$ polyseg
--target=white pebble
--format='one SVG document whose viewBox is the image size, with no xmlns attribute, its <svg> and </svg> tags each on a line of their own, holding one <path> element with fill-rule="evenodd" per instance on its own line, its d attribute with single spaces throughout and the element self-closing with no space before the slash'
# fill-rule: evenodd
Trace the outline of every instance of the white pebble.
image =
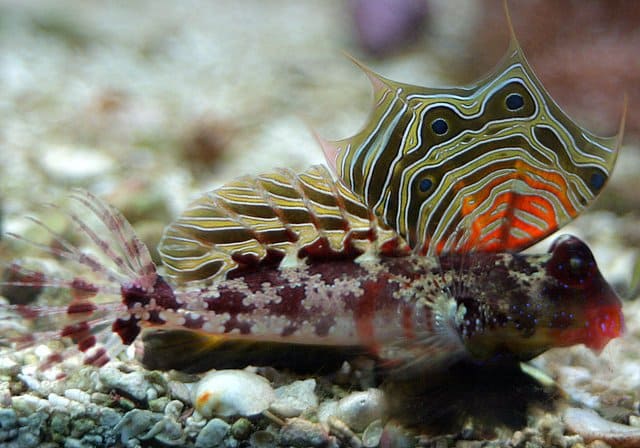
<svg viewBox="0 0 640 448">
<path fill-rule="evenodd" d="M 91 400 L 91 395 L 86 392 L 76 388 L 72 388 L 64 391 L 64 396 L 69 399 L 82 403 L 89 403 Z"/>
<path fill-rule="evenodd" d="M 568 428 L 573 432 L 581 436 L 587 443 L 596 440 L 601 440 L 613 446 L 621 448 L 630 448 L 640 446 L 640 429 L 635 427 L 616 423 L 604 419 L 595 412 L 591 410 L 576 408 L 569 408 L 564 412 L 563 419 Z"/>
<path fill-rule="evenodd" d="M 195 443 L 195 448 L 213 448 L 221 446 L 223 440 L 230 428 L 230 425 L 222 420 L 214 418 L 207 423 L 200 432 L 197 437 Z"/>
<path fill-rule="evenodd" d="M 50 404 L 55 408 L 61 409 L 63 410 L 69 408 L 71 404 L 71 400 L 62 396 L 52 393 L 47 397 Z"/>
<path fill-rule="evenodd" d="M 46 411 L 50 409 L 51 405 L 47 400 L 27 394 L 12 397 L 12 401 L 11 405 L 14 410 L 22 412 L 27 414 L 34 413 L 40 411 Z"/>
<path fill-rule="evenodd" d="M 113 168 L 113 160 L 109 158 L 105 155 L 91 148 L 77 148 L 61 145 L 50 145 L 43 149 L 40 161 L 47 173 L 59 179 L 72 179 L 79 180 L 93 178 L 106 173 Z"/>
<path fill-rule="evenodd" d="M 221 416 L 225 417 L 237 415 L 242 416 L 249 416 L 258 414 L 267 409 L 275 399 L 275 393 L 267 380 L 261 376 L 242 370 L 222 370 L 209 373 L 200 381 L 196 389 L 195 400 L 195 409 L 205 417 Z"/>
<path fill-rule="evenodd" d="M 296 381 L 290 384 L 277 388 L 275 391 L 276 400 L 270 405 L 270 410 L 282 417 L 288 418 L 300 416 L 302 414 L 316 409 L 318 405 L 318 400 L 315 391 L 316 383 L 314 379 L 310 379 L 303 381 Z"/>
<path fill-rule="evenodd" d="M 378 389 L 371 388 L 366 391 L 358 392 L 353 393 L 341 399 L 338 403 L 335 416 L 344 422 L 353 430 L 359 432 L 364 430 L 369 424 L 375 420 L 384 418 L 386 411 L 386 404 L 383 392 Z"/>
</svg>

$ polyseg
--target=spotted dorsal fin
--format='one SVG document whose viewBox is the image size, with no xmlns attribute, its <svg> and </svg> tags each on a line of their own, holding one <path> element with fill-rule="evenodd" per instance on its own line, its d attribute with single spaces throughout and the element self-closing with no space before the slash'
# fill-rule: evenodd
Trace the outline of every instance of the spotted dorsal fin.
<svg viewBox="0 0 640 448">
<path fill-rule="evenodd" d="M 471 250 L 521 250 L 535 243 L 571 221 L 593 202 L 609 178 L 621 140 L 623 123 L 618 136 L 606 138 L 596 136 L 572 121 L 551 98 L 529 66 L 508 19 L 511 36 L 509 48 L 500 64 L 483 79 L 469 86 L 442 88 L 421 87 L 389 80 L 358 63 L 373 84 L 374 108 L 364 128 L 352 137 L 334 142 L 322 141 L 323 149 L 336 174 L 383 222 L 397 231 L 417 253 L 465 252 Z"/>
</svg>

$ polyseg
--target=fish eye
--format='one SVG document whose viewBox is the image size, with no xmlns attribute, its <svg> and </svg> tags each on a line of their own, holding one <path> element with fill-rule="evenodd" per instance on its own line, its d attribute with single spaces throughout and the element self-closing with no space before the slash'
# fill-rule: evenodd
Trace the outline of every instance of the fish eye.
<svg viewBox="0 0 640 448">
<path fill-rule="evenodd" d="M 598 172 L 595 172 L 591 175 L 590 180 L 590 184 L 592 188 L 596 191 L 598 191 L 603 187 L 606 180 L 604 175 L 603 174 Z"/>
<path fill-rule="evenodd" d="M 585 258 L 580 256 L 575 255 L 570 257 L 567 264 L 570 272 L 574 277 L 580 277 L 585 276 L 585 274 L 589 272 L 589 263 Z"/>
<path fill-rule="evenodd" d="M 420 181 L 419 185 L 419 189 L 422 193 L 426 193 L 427 192 L 432 188 L 433 184 L 432 180 L 427 178 L 425 178 Z"/>
<path fill-rule="evenodd" d="M 443 135 L 447 133 L 448 129 L 448 126 L 447 121 L 441 118 L 436 118 L 438 119 L 433 120 L 431 124 L 431 127 L 434 133 L 438 135 Z"/>
<path fill-rule="evenodd" d="M 591 252 L 584 242 L 575 237 L 567 235 L 563 235 L 556 240 L 552 245 L 550 251 L 552 256 L 547 265 L 547 270 L 551 275 L 564 284 L 570 286 L 586 285 L 597 271 L 597 269 L 594 258 Z"/>
<path fill-rule="evenodd" d="M 516 111 L 520 109 L 524 106 L 524 101 L 523 96 L 517 93 L 511 93 L 513 94 L 509 94 L 506 98 L 505 103 L 508 109 L 512 111 Z"/>
</svg>

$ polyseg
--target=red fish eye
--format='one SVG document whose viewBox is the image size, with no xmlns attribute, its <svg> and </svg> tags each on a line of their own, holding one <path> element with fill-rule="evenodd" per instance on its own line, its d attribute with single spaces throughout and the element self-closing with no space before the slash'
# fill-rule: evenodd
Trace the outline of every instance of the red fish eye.
<svg viewBox="0 0 640 448">
<path fill-rule="evenodd" d="M 554 241 L 550 248 L 551 258 L 548 262 L 546 268 L 548 273 L 562 283 L 572 287 L 584 287 L 588 285 L 597 271 L 596 263 L 593 255 L 587 245 L 579 239 L 573 236 L 567 235 L 563 235 Z"/>
</svg>

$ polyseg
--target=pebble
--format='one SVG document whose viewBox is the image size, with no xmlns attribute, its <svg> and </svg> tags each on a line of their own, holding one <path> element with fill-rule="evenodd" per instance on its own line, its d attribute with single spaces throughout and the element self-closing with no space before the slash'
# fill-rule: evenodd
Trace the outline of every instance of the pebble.
<svg viewBox="0 0 640 448">
<path fill-rule="evenodd" d="M 315 393 L 316 383 L 315 379 L 308 379 L 303 381 L 296 381 L 288 385 L 280 387 L 275 390 L 275 401 L 270 405 L 270 410 L 280 416 L 285 418 L 296 417 L 314 410 L 318 408 L 318 399 Z"/>
<path fill-rule="evenodd" d="M 317 413 L 318 421 L 322 423 L 326 427 L 328 427 L 328 421 L 330 417 L 336 415 L 338 406 L 338 400 L 328 400 L 322 402 L 319 407 Z"/>
<path fill-rule="evenodd" d="M 64 396 L 69 399 L 77 402 L 86 404 L 91 402 L 91 395 L 86 392 L 76 388 L 72 388 L 64 391 Z"/>
<path fill-rule="evenodd" d="M 190 386 L 179 381 L 169 381 L 168 383 L 169 393 L 172 398 L 180 401 L 188 405 L 192 405 L 192 390 Z"/>
<path fill-rule="evenodd" d="M 42 410 L 46 410 L 50 408 L 51 404 L 47 400 L 28 394 L 16 396 L 12 398 L 12 407 L 18 414 L 23 415 L 28 415 L 34 412 Z"/>
<path fill-rule="evenodd" d="M 206 418 L 216 416 L 250 416 L 258 414 L 267 409 L 275 399 L 274 391 L 266 379 L 258 375 L 242 370 L 222 370 L 209 373 L 200 381 L 196 389 L 195 400 L 195 409 Z"/>
<path fill-rule="evenodd" d="M 284 446 L 301 447 L 324 447 L 328 446 L 332 439 L 327 432 L 321 425 L 313 423 L 307 420 L 299 418 L 288 419 L 286 424 L 280 430 L 280 437 L 279 444 Z"/>
<path fill-rule="evenodd" d="M 153 411 L 154 412 L 164 412 L 165 408 L 169 401 L 169 397 L 161 397 L 156 399 L 149 401 L 149 410 Z"/>
<path fill-rule="evenodd" d="M 364 430 L 369 424 L 378 419 L 383 419 L 386 413 L 386 404 L 383 392 L 378 389 L 371 388 L 366 391 L 355 392 L 341 399 L 338 403 L 334 416 L 342 421 L 355 431 L 360 432 Z"/>
<path fill-rule="evenodd" d="M 114 165 L 114 161 L 105 154 L 90 148 L 76 148 L 64 145 L 53 145 L 49 144 L 42 152 L 42 155 L 39 160 L 45 171 L 53 177 L 63 180 L 68 179 L 72 179 L 77 181 L 93 178 L 101 175 L 105 175 Z"/>
<path fill-rule="evenodd" d="M 21 370 L 21 366 L 17 362 L 13 360 L 8 357 L 0 357 L 0 375 L 7 376 L 14 376 L 18 374 Z"/>
<path fill-rule="evenodd" d="M 251 447 L 258 448 L 275 448 L 276 444 L 276 437 L 270 431 L 259 430 L 252 434 L 249 440 Z"/>
<path fill-rule="evenodd" d="M 124 395 L 141 402 L 146 401 L 148 396 L 148 390 L 152 388 L 151 383 L 147 380 L 142 372 L 135 371 L 128 373 L 124 373 L 117 368 L 106 366 L 100 369 L 99 378 L 103 385 L 109 389 L 115 389 Z"/>
<path fill-rule="evenodd" d="M 244 418 L 240 418 L 234 422 L 231 427 L 231 433 L 234 438 L 238 440 L 244 440 L 248 438 L 253 428 L 251 423 L 248 419 Z"/>
<path fill-rule="evenodd" d="M 230 429 L 230 425 L 221 419 L 215 418 L 211 420 L 201 429 L 196 438 L 195 445 L 196 448 L 213 448 L 219 446 Z"/>
<path fill-rule="evenodd" d="M 373 448 L 378 447 L 384 430 L 384 427 L 381 420 L 378 419 L 369 424 L 363 433 L 362 438 L 363 448 Z"/>
<path fill-rule="evenodd" d="M 199 433 L 205 426 L 207 422 L 198 411 L 194 411 L 190 416 L 186 418 L 185 423 L 185 427 L 184 432 L 188 437 L 195 438 Z"/>
<path fill-rule="evenodd" d="M 73 415 L 79 415 L 83 414 L 86 410 L 86 405 L 62 396 L 52 393 L 47 396 L 48 401 L 54 409 L 60 410 L 66 413 Z"/>
<path fill-rule="evenodd" d="M 177 419 L 181 414 L 184 408 L 184 404 L 180 401 L 176 400 L 170 400 L 164 408 L 164 412 L 165 416 L 172 417 Z"/>
<path fill-rule="evenodd" d="M 581 436 L 587 442 L 600 440 L 610 445 L 620 448 L 630 448 L 640 446 L 640 429 L 630 426 L 612 422 L 601 417 L 593 410 L 569 407 L 564 411 L 563 419 L 569 430 Z"/>
<path fill-rule="evenodd" d="M 120 439 L 122 443 L 126 443 L 130 440 L 148 431 L 155 424 L 162 419 L 162 415 L 157 414 L 148 410 L 134 409 L 125 414 L 114 429 L 115 432 L 120 434 Z"/>
<path fill-rule="evenodd" d="M 148 440 L 153 439 L 162 445 L 173 446 L 182 446 L 185 439 L 183 433 L 182 427 L 175 419 L 164 417 L 153 425 L 145 434 L 138 436 L 138 439 L 143 440 Z"/>
<path fill-rule="evenodd" d="M 17 415 L 13 409 L 0 409 L 0 442 L 5 442 L 17 437 L 18 433 L 18 426 Z"/>
</svg>

